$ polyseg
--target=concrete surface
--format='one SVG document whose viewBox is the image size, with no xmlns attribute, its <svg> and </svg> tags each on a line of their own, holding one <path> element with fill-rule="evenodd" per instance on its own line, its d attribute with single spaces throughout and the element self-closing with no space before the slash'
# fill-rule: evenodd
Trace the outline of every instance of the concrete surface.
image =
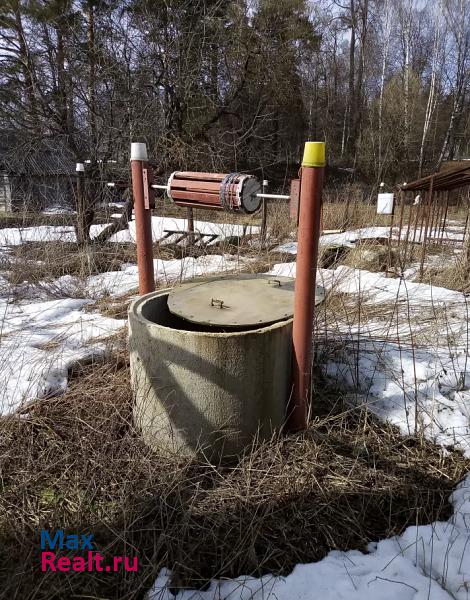
<svg viewBox="0 0 470 600">
<path fill-rule="evenodd" d="M 283 422 L 286 402 L 290 392 L 291 378 L 291 341 L 292 319 L 248 331 L 213 332 L 179 318 L 169 312 L 167 305 L 168 290 L 162 290 L 141 297 L 132 303 L 129 312 L 131 378 L 135 399 L 134 417 L 146 443 L 155 448 L 167 452 L 190 456 L 202 454 L 214 460 L 239 454 L 258 434 L 260 439 L 268 438 Z"/>
</svg>

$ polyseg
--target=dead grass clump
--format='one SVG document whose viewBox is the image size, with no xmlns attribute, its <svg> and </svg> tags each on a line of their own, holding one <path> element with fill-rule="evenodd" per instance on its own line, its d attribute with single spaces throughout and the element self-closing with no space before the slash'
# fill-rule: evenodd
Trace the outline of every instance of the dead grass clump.
<svg viewBox="0 0 470 600">
<path fill-rule="evenodd" d="M 65 275 L 77 276 L 81 279 L 91 275 L 108 271 L 119 270 L 124 263 L 135 262 L 135 246 L 130 244 L 116 244 L 112 243 L 98 246 L 91 245 L 88 249 L 79 248 L 74 242 L 29 242 L 13 247 L 9 264 L 7 278 L 13 285 L 25 282 L 34 283 L 53 280 Z"/>
<path fill-rule="evenodd" d="M 420 439 L 404 438 L 392 427 L 379 423 L 363 410 L 346 408 L 335 390 L 327 391 L 323 384 L 314 399 L 317 415 L 305 433 L 273 438 L 229 467 L 164 459 L 144 446 L 133 426 L 131 395 L 125 349 L 112 362 L 87 368 L 62 397 L 38 402 L 27 420 L 5 419 L 0 422 L 0 587 L 4 598 L 141 598 L 162 566 L 172 568 L 174 587 L 203 585 L 210 577 L 231 577 L 242 574 L 288 573 L 296 563 L 320 559 L 331 549 L 365 548 L 366 542 L 401 532 L 408 524 L 425 523 L 448 516 L 447 497 L 454 486 L 470 468 L 470 462 L 454 451 L 443 456 L 437 447 Z M 39 563 L 39 530 L 43 527 L 95 534 L 95 548 L 108 557 L 115 555 L 138 556 L 139 572 L 108 574 L 41 573 Z"/>
<path fill-rule="evenodd" d="M 382 216 L 376 214 L 376 206 L 359 202 L 352 202 L 347 197 L 339 199 L 335 202 L 324 201 L 322 216 L 324 230 L 345 230 L 362 228 L 388 224 Z"/>
<path fill-rule="evenodd" d="M 435 286 L 443 287 L 465 293 L 470 293 L 470 264 L 461 257 L 455 257 L 452 261 L 444 266 L 434 267 L 428 267 L 424 272 L 421 281 L 425 283 L 429 283 Z"/>
<path fill-rule="evenodd" d="M 138 287 L 135 290 L 127 294 L 118 297 L 106 296 L 101 297 L 91 304 L 84 307 L 84 311 L 92 313 L 97 311 L 104 316 L 117 319 L 127 319 L 128 310 L 130 303 L 137 293 L 138 295 Z M 157 285 L 155 289 L 159 289 Z"/>
<path fill-rule="evenodd" d="M 384 272 L 392 268 L 399 266 L 399 258 L 397 253 L 393 248 L 390 252 L 387 245 L 372 242 L 358 244 L 346 253 L 341 263 L 348 266 L 373 272 Z"/>
<path fill-rule="evenodd" d="M 270 242 L 275 242 L 279 243 L 289 239 L 295 226 L 295 224 L 290 216 L 289 208 L 289 204 L 284 202 L 278 202 L 274 201 L 268 203 L 268 213 L 267 224 Z"/>
<path fill-rule="evenodd" d="M 12 212 L 0 212 L 0 229 L 11 228 L 21 227 L 19 228 L 42 226 L 46 225 L 51 226 L 73 226 L 75 217 L 73 213 L 66 213 L 46 214 L 39 212 L 16 211 Z"/>
</svg>

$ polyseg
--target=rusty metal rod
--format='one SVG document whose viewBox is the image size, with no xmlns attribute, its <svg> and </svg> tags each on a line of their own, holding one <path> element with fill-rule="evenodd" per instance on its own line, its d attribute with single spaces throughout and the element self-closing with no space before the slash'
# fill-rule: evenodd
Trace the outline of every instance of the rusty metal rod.
<svg viewBox="0 0 470 600">
<path fill-rule="evenodd" d="M 442 240 L 441 233 L 443 218 L 445 211 L 445 202 L 447 194 L 447 192 L 443 192 L 442 195 L 440 210 L 439 216 L 439 220 L 437 224 L 437 227 L 436 236 L 439 244 L 442 245 Z"/>
<path fill-rule="evenodd" d="M 429 220 L 431 208 L 433 201 L 433 179 L 431 179 L 430 188 L 428 194 L 427 210 L 425 212 L 425 223 L 424 236 L 422 244 L 420 265 L 419 272 L 420 278 L 422 278 L 424 269 L 424 263 L 426 255 L 428 234 L 429 232 Z"/>
<path fill-rule="evenodd" d="M 293 388 L 292 395 L 288 404 L 287 425 L 290 430 L 300 430 L 306 427 L 307 419 L 307 409 L 309 404 L 313 333 L 313 326 L 316 286 L 316 277 L 320 231 L 322 194 L 325 160 L 325 144 L 321 142 L 306 142 L 301 172 L 301 189 L 299 218 L 293 329 Z"/>
<path fill-rule="evenodd" d="M 263 194 L 262 207 L 262 213 L 260 233 L 260 239 L 261 245 L 263 248 L 266 242 L 267 234 L 267 219 L 268 209 L 266 197 L 266 191 L 268 184 L 268 180 L 263 180 L 262 185 Z"/>
<path fill-rule="evenodd" d="M 390 216 L 390 226 L 389 230 L 388 247 L 387 269 L 387 273 L 391 268 L 392 246 L 392 241 L 394 222 L 394 212 L 393 210 Z"/>
<path fill-rule="evenodd" d="M 449 191 L 446 191 L 446 198 L 444 214 L 441 227 L 441 243 L 442 243 L 444 236 L 447 219 L 448 210 L 449 202 Z"/>
<path fill-rule="evenodd" d="M 408 220 L 405 238 L 405 241 L 403 255 L 403 270 L 406 269 L 406 262 L 409 243 L 409 239 L 410 231 L 412 223 L 412 216 L 413 208 L 412 204 L 410 204 L 408 214 Z M 404 192 L 404 197 L 406 200 L 406 192 Z"/>
<path fill-rule="evenodd" d="M 466 220 L 463 234 L 462 243 L 465 246 L 468 229 L 469 217 L 469 208 L 470 192 L 470 188 L 467 188 L 467 209 Z"/>
<path fill-rule="evenodd" d="M 193 208 L 189 207 L 187 209 L 187 230 L 189 235 L 188 238 L 188 242 L 190 246 L 194 241 L 194 217 Z"/>
<path fill-rule="evenodd" d="M 429 231 L 428 236 L 428 238 L 431 242 L 433 238 L 433 230 L 435 226 L 435 220 L 437 215 L 436 215 L 439 203 L 440 194 L 438 190 L 434 195 L 433 201 L 431 207 L 431 214 Z"/>
<path fill-rule="evenodd" d="M 401 190 L 400 193 L 400 214 L 399 219 L 398 234 L 397 249 L 397 253 L 399 256 L 399 251 L 401 247 L 401 241 L 403 222 L 404 213 L 405 197 L 403 190 Z"/>
<path fill-rule="evenodd" d="M 416 204 L 418 205 L 413 204 L 412 206 L 416 206 L 416 210 L 414 222 L 413 232 L 412 243 L 414 244 L 416 241 L 417 225 L 418 221 L 418 217 L 420 210 L 420 204 Z"/>
<path fill-rule="evenodd" d="M 421 212 L 421 216 L 419 232 L 419 239 L 417 240 L 420 244 L 422 242 L 424 227 L 425 220 L 428 213 L 427 209 L 428 201 L 429 197 L 428 194 L 425 194 L 422 203 Z"/>
<path fill-rule="evenodd" d="M 432 238 L 434 243 L 440 244 L 439 236 L 441 219 L 442 218 L 443 202 L 444 197 L 442 192 L 438 192 L 437 198 L 437 202 L 435 218 L 435 222 L 433 228 L 433 233 Z"/>
<path fill-rule="evenodd" d="M 132 183 L 133 192 L 136 229 L 136 237 L 137 257 L 139 281 L 139 292 L 141 295 L 149 293 L 155 290 L 152 241 L 151 218 L 151 213 L 150 209 L 145 207 L 143 172 L 143 168 L 147 166 L 147 149 L 145 143 L 131 143 L 131 161 Z"/>
</svg>

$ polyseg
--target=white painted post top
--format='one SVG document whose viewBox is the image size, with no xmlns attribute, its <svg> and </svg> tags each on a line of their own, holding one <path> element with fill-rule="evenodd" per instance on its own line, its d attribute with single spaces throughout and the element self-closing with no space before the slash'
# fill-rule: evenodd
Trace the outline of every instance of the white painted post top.
<svg viewBox="0 0 470 600">
<path fill-rule="evenodd" d="M 147 148 L 145 143 L 133 142 L 131 146 L 130 160 L 148 161 Z"/>
<path fill-rule="evenodd" d="M 84 164 L 82 163 L 76 163 L 76 172 L 84 172 L 85 170 Z"/>
</svg>

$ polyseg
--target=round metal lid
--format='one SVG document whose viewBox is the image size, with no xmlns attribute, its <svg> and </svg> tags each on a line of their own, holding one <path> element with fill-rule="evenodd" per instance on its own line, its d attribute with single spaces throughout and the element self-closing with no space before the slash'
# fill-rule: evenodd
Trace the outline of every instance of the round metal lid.
<svg viewBox="0 0 470 600">
<path fill-rule="evenodd" d="M 261 275 L 242 274 L 236 276 L 221 278 L 216 278 L 179 285 L 171 291 L 168 298 L 168 307 L 172 313 L 190 322 L 217 327 L 240 327 L 261 326 L 292 317 L 294 305 L 294 279 L 288 277 Z M 324 289 L 317 286 L 316 305 L 324 299 Z"/>
<path fill-rule="evenodd" d="M 257 194 L 261 192 L 261 188 L 259 182 L 253 177 L 246 177 L 242 176 L 240 183 L 241 187 L 240 199 L 243 210 L 248 213 L 256 212 L 260 207 L 262 202 L 261 198 L 257 197 Z"/>
</svg>

